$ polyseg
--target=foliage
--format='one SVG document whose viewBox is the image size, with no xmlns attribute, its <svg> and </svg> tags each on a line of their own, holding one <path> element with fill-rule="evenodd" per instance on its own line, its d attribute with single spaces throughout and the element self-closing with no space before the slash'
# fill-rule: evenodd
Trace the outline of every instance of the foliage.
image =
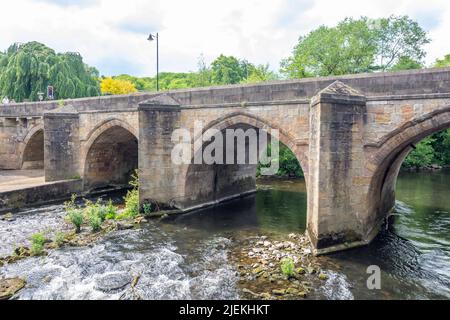
<svg viewBox="0 0 450 320">
<path fill-rule="evenodd" d="M 73 194 L 70 201 L 65 202 L 65 210 L 67 213 L 66 219 L 73 224 L 76 228 L 76 233 L 78 233 L 81 231 L 81 227 L 84 221 L 84 218 L 82 210 L 77 207 L 75 203 L 77 195 Z"/>
<path fill-rule="evenodd" d="M 106 209 L 105 207 L 106 212 L 105 219 L 109 220 L 113 220 L 116 218 L 118 209 L 117 208 L 117 207 L 113 205 L 112 200 L 110 199 L 107 204 Z"/>
<path fill-rule="evenodd" d="M 42 254 L 45 243 L 47 240 L 45 236 L 41 233 L 36 233 L 32 235 L 31 240 L 31 251 L 33 255 L 38 255 Z"/>
<path fill-rule="evenodd" d="M 139 78 L 137 77 L 126 74 L 123 74 L 118 76 L 114 76 L 113 79 L 118 80 L 122 80 L 127 81 L 133 84 L 136 90 L 140 91 L 147 90 L 149 90 L 148 91 L 152 89 L 152 78 L 148 77 Z"/>
<path fill-rule="evenodd" d="M 279 155 L 272 160 L 279 162 L 279 169 L 277 173 L 277 176 L 301 177 L 305 176 L 304 175 L 300 165 L 295 155 L 288 147 L 281 143 L 280 142 L 279 149 Z M 259 176 L 262 165 L 258 163 L 257 170 L 257 176 Z M 267 152 L 272 156 L 271 151 L 271 147 L 269 144 Z M 269 167 L 270 165 L 264 165 L 264 167 Z"/>
<path fill-rule="evenodd" d="M 89 223 L 91 227 L 92 231 L 92 232 L 96 232 L 100 230 L 101 229 L 102 221 L 101 217 L 97 214 L 91 214 L 88 219 L 89 219 Z"/>
<path fill-rule="evenodd" d="M 82 210 L 78 209 L 75 209 L 68 211 L 67 218 L 76 228 L 76 233 L 80 233 L 81 231 L 81 227 L 84 221 L 84 218 Z"/>
<path fill-rule="evenodd" d="M 295 47 L 292 56 L 282 61 L 281 66 L 281 71 L 290 78 L 301 78 L 315 76 L 320 76 L 339 75 L 369 71 L 373 65 L 376 51 L 376 46 L 373 40 L 373 31 L 369 28 L 368 19 L 364 18 L 357 20 L 347 18 L 343 21 L 333 28 L 322 26 L 315 30 L 311 31 L 308 35 L 300 37 L 298 43 Z"/>
<path fill-rule="evenodd" d="M 113 95 L 126 94 L 137 92 L 135 85 L 131 82 L 127 80 L 118 79 L 114 79 L 110 77 L 106 78 L 103 78 L 100 85 L 102 94 L 109 94 Z"/>
<path fill-rule="evenodd" d="M 315 76 L 341 75 L 382 70 L 389 70 L 396 66 L 396 70 L 401 67 L 406 67 L 410 68 L 413 61 L 420 64 L 425 55 L 423 46 L 429 42 L 426 33 L 417 23 L 406 16 L 391 16 L 387 18 L 373 20 L 363 17 L 357 20 L 347 18 L 334 27 L 321 26 L 305 36 L 300 37 L 291 57 L 283 60 L 281 64 L 281 72 L 289 78 L 301 78 Z"/>
<path fill-rule="evenodd" d="M 383 18 L 373 21 L 374 32 L 377 50 L 377 68 L 384 71 L 389 69 L 397 63 L 400 58 L 407 57 L 415 61 L 421 61 L 425 56 L 425 52 L 423 48 L 430 40 L 427 36 L 426 32 L 422 29 L 418 23 L 407 16 L 392 16 L 387 18 Z"/>
<path fill-rule="evenodd" d="M 408 155 L 403 164 L 403 167 L 408 168 L 421 168 L 429 166 L 432 164 L 438 164 L 436 165 L 446 166 L 450 165 L 450 129 L 447 129 L 434 134 L 423 140 L 416 145 L 416 149 L 414 150 Z"/>
<path fill-rule="evenodd" d="M 30 100 L 34 101 L 38 100 L 38 92 L 46 92 L 47 85 L 52 85 L 55 90 L 54 94 L 56 99 L 75 98 L 96 96 L 100 94 L 99 86 L 97 81 L 98 75 L 98 71 L 94 68 L 88 66 L 84 63 L 80 54 L 71 52 L 65 53 L 57 53 L 53 50 L 38 42 L 30 42 L 23 44 L 15 44 L 9 47 L 5 54 L 0 55 L 0 96 L 6 96 L 18 102 L 26 100 Z"/>
<path fill-rule="evenodd" d="M 137 170 L 136 171 L 132 176 L 132 180 L 128 183 L 132 186 L 132 190 L 129 190 L 124 198 L 125 204 L 125 209 L 118 217 L 117 215 L 117 219 L 132 218 L 136 217 L 139 213 L 140 206 L 139 201 L 139 182 Z"/>
<path fill-rule="evenodd" d="M 207 65 L 202 54 L 198 61 L 198 68 L 196 72 L 181 73 L 167 72 L 161 72 L 159 75 L 159 84 L 160 90 L 171 90 L 189 88 L 205 87 L 215 85 L 222 85 L 240 83 L 254 83 L 279 79 L 278 75 L 270 70 L 268 65 L 254 65 L 245 60 L 241 60 L 235 57 L 222 55 L 213 61 L 211 65 Z M 127 81 L 133 84 L 136 90 L 156 91 L 156 77 L 135 77 L 127 74 L 123 74 L 110 78 L 113 80 L 122 80 Z M 105 93 L 107 91 L 101 90 Z"/>
<path fill-rule="evenodd" d="M 106 218 L 108 212 L 107 211 L 107 207 L 101 204 L 101 202 L 99 198 L 94 204 L 93 202 L 89 200 L 85 200 L 85 206 L 83 212 L 84 217 L 89 223 L 93 232 L 99 231 L 101 228 L 102 223 L 103 223 Z"/>
<path fill-rule="evenodd" d="M 209 66 L 208 67 L 204 59 L 203 55 L 200 55 L 199 59 L 198 60 L 198 70 L 197 72 L 193 74 L 193 87 L 203 87 L 210 86 L 212 83 L 212 79 L 211 70 Z"/>
<path fill-rule="evenodd" d="M 435 149 L 435 158 L 438 164 L 445 165 L 450 165 L 450 129 L 449 129 L 442 131 L 434 135 L 433 136 L 434 141 L 433 146 L 434 151 Z"/>
<path fill-rule="evenodd" d="M 434 141 L 432 137 L 428 137 L 417 144 L 415 150 L 412 151 L 404 161 L 403 166 L 407 168 L 418 168 L 428 166 L 432 164 L 434 157 L 434 150 L 432 145 Z"/>
<path fill-rule="evenodd" d="M 422 69 L 424 64 L 420 62 L 412 59 L 412 58 L 405 56 L 404 57 L 400 57 L 398 61 L 391 69 L 392 71 L 409 70 L 418 69 Z"/>
<path fill-rule="evenodd" d="M 446 54 L 443 59 L 437 59 L 434 65 L 434 67 L 439 68 L 446 67 L 450 67 L 450 54 Z"/>
<path fill-rule="evenodd" d="M 283 259 L 282 258 L 280 267 L 283 275 L 284 275 L 288 278 L 293 277 L 295 272 L 295 265 L 293 259 L 289 257 L 287 257 Z"/>
<path fill-rule="evenodd" d="M 243 60 L 239 60 L 232 56 L 221 55 L 211 63 L 211 79 L 213 84 L 223 85 L 228 84 L 237 84 L 244 80 L 244 79 L 248 78 L 250 65 L 247 61 Z"/>
<path fill-rule="evenodd" d="M 250 72 L 248 77 L 241 82 L 243 83 L 254 83 L 270 81 L 279 79 L 278 75 L 275 73 L 269 70 L 269 65 L 267 64 L 265 65 L 260 65 L 256 66 L 250 65 L 249 68 Z"/>
<path fill-rule="evenodd" d="M 64 244 L 65 238 L 65 234 L 62 232 L 57 232 L 55 235 L 54 241 L 57 246 L 60 247 Z"/>
<path fill-rule="evenodd" d="M 148 203 L 144 203 L 143 206 L 143 212 L 145 217 L 149 216 L 152 212 L 153 211 L 152 204 Z"/>
</svg>

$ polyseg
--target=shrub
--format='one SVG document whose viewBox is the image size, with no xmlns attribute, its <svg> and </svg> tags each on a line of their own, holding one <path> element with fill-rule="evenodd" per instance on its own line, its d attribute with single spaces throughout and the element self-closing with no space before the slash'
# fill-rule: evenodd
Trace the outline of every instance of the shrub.
<svg viewBox="0 0 450 320">
<path fill-rule="evenodd" d="M 100 230 L 101 229 L 102 221 L 98 214 L 93 214 L 89 216 L 89 223 L 91 227 L 93 232 L 96 232 Z"/>
<path fill-rule="evenodd" d="M 125 209 L 123 213 L 117 217 L 118 219 L 125 218 L 132 218 L 136 217 L 139 213 L 140 206 L 139 201 L 139 182 L 137 173 L 137 169 L 135 173 L 135 174 L 132 175 L 132 179 L 129 183 L 133 188 L 134 189 L 128 191 L 126 196 L 124 197 L 125 205 Z"/>
<path fill-rule="evenodd" d="M 65 234 L 62 232 L 57 232 L 55 235 L 54 241 L 57 246 L 59 247 L 63 245 L 65 240 Z"/>
<path fill-rule="evenodd" d="M 143 206 L 143 210 L 144 216 L 149 216 L 151 214 L 152 210 L 152 204 L 148 203 L 144 203 Z"/>
<path fill-rule="evenodd" d="M 38 255 L 42 254 L 45 242 L 47 241 L 45 237 L 42 233 L 35 233 L 37 234 L 33 234 L 31 238 L 31 251 L 33 255 Z"/>
<path fill-rule="evenodd" d="M 83 212 L 79 209 L 70 209 L 68 212 L 67 218 L 76 228 L 76 233 L 80 233 L 81 229 L 81 227 L 84 221 Z"/>
<path fill-rule="evenodd" d="M 127 194 L 124 199 L 125 201 L 125 209 L 123 213 L 118 217 L 121 218 L 132 218 L 136 217 L 139 213 L 139 193 L 138 189 L 133 189 L 129 191 L 128 190 Z"/>
<path fill-rule="evenodd" d="M 293 259 L 291 258 L 284 258 L 281 262 L 281 270 L 283 274 L 284 275 L 288 278 L 292 277 L 294 274 L 295 265 Z"/>
<path fill-rule="evenodd" d="M 105 208 L 106 213 L 105 218 L 109 220 L 115 219 L 117 215 L 117 207 L 113 205 L 111 198 L 108 202 L 107 206 Z"/>
<path fill-rule="evenodd" d="M 102 223 L 103 223 L 106 218 L 107 214 L 107 207 L 101 204 L 100 200 L 99 200 L 95 203 L 89 200 L 85 200 L 84 216 L 88 220 L 93 232 L 99 231 L 101 228 Z"/>
</svg>

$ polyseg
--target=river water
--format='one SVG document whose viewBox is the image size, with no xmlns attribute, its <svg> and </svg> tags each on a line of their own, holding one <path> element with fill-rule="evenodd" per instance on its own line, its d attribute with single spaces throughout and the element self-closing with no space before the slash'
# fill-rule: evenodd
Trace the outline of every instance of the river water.
<svg viewBox="0 0 450 320">
<path fill-rule="evenodd" d="M 237 299 L 241 296 L 238 284 L 239 277 L 229 258 L 231 248 L 238 240 L 257 235 L 284 236 L 292 232 L 300 232 L 305 229 L 306 217 L 306 188 L 303 180 L 259 181 L 257 194 L 222 206 L 160 221 L 152 221 L 132 230 L 112 232 L 96 244 L 86 247 L 52 250 L 48 256 L 27 259 L 0 268 L 0 277 L 24 277 L 27 281 L 26 287 L 17 294 L 16 299 Z M 397 189 L 397 203 L 394 221 L 389 228 L 381 233 L 372 244 L 366 247 L 336 254 L 322 258 L 323 266 L 329 278 L 325 283 L 315 289 L 309 297 L 313 299 L 450 299 L 450 197 L 450 171 L 433 173 L 400 173 Z M 26 244 L 32 233 L 43 230 L 50 238 L 56 229 L 67 229 L 62 205 L 50 205 L 21 211 L 15 215 L 13 221 L 0 221 L 0 256 L 10 254 L 15 246 Z M 375 264 L 381 268 L 381 290 L 367 290 L 367 267 Z"/>
</svg>

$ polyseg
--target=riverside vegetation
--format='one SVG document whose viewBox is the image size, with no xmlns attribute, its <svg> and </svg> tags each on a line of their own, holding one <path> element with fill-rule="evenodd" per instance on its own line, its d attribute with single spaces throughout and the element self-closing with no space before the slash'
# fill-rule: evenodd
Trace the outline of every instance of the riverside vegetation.
<svg viewBox="0 0 450 320">
<path fill-rule="evenodd" d="M 114 205 L 111 199 L 105 203 L 98 199 L 95 203 L 85 198 L 83 203 L 77 205 L 77 195 L 74 194 L 69 201 L 65 202 L 66 222 L 74 226 L 73 232 L 56 232 L 53 239 L 49 239 L 45 233 L 37 233 L 32 235 L 30 240 L 31 248 L 23 246 L 16 248 L 11 256 L 0 258 L 0 266 L 6 263 L 12 263 L 27 257 L 45 255 L 47 249 L 53 249 L 61 247 L 65 245 L 71 245 L 75 246 L 86 245 L 97 240 L 103 235 L 113 230 L 130 229 L 135 225 L 146 221 L 146 219 L 152 212 L 150 204 L 145 204 L 141 215 L 139 203 L 139 185 L 137 173 L 134 173 L 130 182 L 131 190 L 129 190 L 124 198 L 124 208 Z"/>
</svg>

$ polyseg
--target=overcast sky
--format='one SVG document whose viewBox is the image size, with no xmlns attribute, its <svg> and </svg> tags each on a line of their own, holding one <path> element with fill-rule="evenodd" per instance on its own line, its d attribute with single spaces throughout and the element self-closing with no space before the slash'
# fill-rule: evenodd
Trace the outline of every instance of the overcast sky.
<svg viewBox="0 0 450 320">
<path fill-rule="evenodd" d="M 428 64 L 450 52 L 450 1 L 446 0 L 338 0 L 183 0 L 12 0 L 2 1 L 0 21 L 0 50 L 4 50 L 14 42 L 40 41 L 59 52 L 73 51 L 80 52 L 87 63 L 98 68 L 103 75 L 114 75 L 125 73 L 141 76 L 155 75 L 156 44 L 145 41 L 150 31 L 160 31 L 160 70 L 179 72 L 196 71 L 199 54 L 204 54 L 206 62 L 210 62 L 221 53 L 247 59 L 251 62 L 259 64 L 269 63 L 272 70 L 278 70 L 280 60 L 289 56 L 299 36 L 307 33 L 322 24 L 333 25 L 348 16 L 354 17 L 367 16 L 373 18 L 406 14 L 415 19 L 427 30 L 432 41 L 426 48 L 428 54 L 426 60 Z"/>
</svg>

